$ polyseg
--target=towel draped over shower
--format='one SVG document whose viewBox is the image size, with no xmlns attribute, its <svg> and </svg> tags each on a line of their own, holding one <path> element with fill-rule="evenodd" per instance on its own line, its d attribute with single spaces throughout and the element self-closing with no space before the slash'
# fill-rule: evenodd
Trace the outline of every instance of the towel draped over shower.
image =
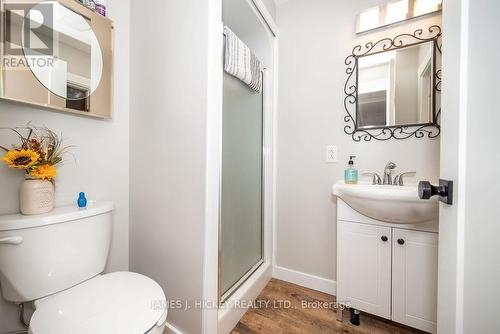
<svg viewBox="0 0 500 334">
<path fill-rule="evenodd" d="M 225 43 L 224 60 L 224 71 L 233 76 L 241 80 L 257 93 L 261 93 L 263 83 L 262 66 L 261 62 L 244 42 L 237 37 L 231 29 L 226 26 L 224 28 Z"/>
</svg>

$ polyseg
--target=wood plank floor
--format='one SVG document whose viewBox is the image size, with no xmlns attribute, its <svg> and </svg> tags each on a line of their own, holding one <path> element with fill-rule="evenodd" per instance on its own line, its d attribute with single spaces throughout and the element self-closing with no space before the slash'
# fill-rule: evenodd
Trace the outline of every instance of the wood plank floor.
<svg viewBox="0 0 500 334">
<path fill-rule="evenodd" d="M 361 314 L 361 326 L 353 326 L 349 320 L 350 310 L 344 310 L 344 322 L 336 322 L 336 311 L 334 307 L 335 297 L 283 281 L 272 279 L 257 299 L 254 307 L 247 312 L 232 332 L 232 334 L 284 334 L 349 333 L 353 334 L 410 333 L 425 333 L 377 317 Z"/>
</svg>

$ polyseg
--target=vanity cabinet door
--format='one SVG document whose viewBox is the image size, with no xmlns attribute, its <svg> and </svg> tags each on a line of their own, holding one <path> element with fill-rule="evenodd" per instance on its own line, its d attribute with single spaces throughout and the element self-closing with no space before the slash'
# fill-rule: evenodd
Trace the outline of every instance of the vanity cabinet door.
<svg viewBox="0 0 500 334">
<path fill-rule="evenodd" d="M 348 304 L 352 307 L 390 320 L 391 313 L 391 228 L 366 224 L 338 221 L 338 235 L 337 294 L 337 300 L 341 303 Z"/>
<path fill-rule="evenodd" d="M 394 321 L 432 333 L 436 333 L 437 309 L 437 280 L 438 258 L 438 233 L 433 233 L 398 229 L 393 228 L 393 276 L 392 317 Z"/>
</svg>

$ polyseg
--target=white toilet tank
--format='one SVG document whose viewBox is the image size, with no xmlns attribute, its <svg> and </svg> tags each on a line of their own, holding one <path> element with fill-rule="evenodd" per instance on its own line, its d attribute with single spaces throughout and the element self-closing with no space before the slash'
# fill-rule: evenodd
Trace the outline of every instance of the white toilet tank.
<svg viewBox="0 0 500 334">
<path fill-rule="evenodd" d="M 14 215 L 0 216 L 0 280 L 3 297 L 7 300 L 13 302 L 26 302 L 36 300 L 72 287 L 103 272 L 110 247 L 113 205 L 110 201 L 92 205 L 85 209 L 80 209 L 76 206 L 60 207 L 47 214 L 32 216 Z"/>
</svg>

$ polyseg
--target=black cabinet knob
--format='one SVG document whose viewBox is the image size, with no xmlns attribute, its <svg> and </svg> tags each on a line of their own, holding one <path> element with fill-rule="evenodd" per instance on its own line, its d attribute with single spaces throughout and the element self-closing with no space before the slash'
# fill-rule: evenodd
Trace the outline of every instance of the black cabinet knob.
<svg viewBox="0 0 500 334">
<path fill-rule="evenodd" d="M 404 239 L 398 239 L 397 241 L 399 245 L 404 245 L 405 243 Z"/>
<path fill-rule="evenodd" d="M 383 242 L 387 242 L 388 241 L 388 237 L 386 236 L 382 236 L 381 239 Z"/>
</svg>

